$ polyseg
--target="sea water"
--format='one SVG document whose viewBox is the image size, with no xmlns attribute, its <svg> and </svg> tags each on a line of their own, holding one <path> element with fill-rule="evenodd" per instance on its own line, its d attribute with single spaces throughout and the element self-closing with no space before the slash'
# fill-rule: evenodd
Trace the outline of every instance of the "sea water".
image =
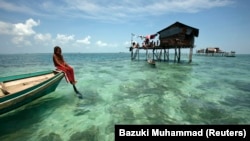
<svg viewBox="0 0 250 141">
<path fill-rule="evenodd" d="M 141 55 L 139 60 L 130 61 L 130 53 L 65 53 L 64 58 L 74 69 L 77 82 L 76 87 L 85 97 L 81 100 L 76 97 L 72 86 L 63 78 L 55 91 L 28 104 L 6 114 L 0 116 L 0 141 L 43 141 L 47 140 L 66 141 L 110 141 L 114 140 L 114 125 L 117 124 L 250 124 L 250 55 L 236 55 L 236 57 L 193 56 L 192 63 L 188 63 L 188 56 L 184 54 L 181 59 L 181 63 L 175 63 L 172 56 L 169 61 L 156 62 L 156 66 L 149 65 Z M 0 55 L 0 77 L 41 71 L 54 69 L 52 58 L 52 54 L 9 54 L 7 55 Z"/>
</svg>

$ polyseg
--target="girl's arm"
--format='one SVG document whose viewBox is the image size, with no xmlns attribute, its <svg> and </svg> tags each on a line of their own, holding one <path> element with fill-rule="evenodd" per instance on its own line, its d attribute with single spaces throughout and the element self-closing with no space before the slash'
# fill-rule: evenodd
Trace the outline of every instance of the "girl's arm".
<svg viewBox="0 0 250 141">
<path fill-rule="evenodd" d="M 54 61 L 55 59 L 55 64 L 61 66 L 61 67 L 65 67 L 65 63 L 66 64 L 63 60 L 57 59 L 59 58 L 55 55 L 53 55 Z"/>
</svg>

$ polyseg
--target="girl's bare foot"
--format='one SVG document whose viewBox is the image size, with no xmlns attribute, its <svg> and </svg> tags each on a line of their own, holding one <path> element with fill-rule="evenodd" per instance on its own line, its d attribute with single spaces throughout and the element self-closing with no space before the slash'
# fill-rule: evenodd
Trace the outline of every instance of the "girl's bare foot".
<svg viewBox="0 0 250 141">
<path fill-rule="evenodd" d="M 76 81 L 70 83 L 73 85 L 74 85 L 78 82 Z"/>
</svg>

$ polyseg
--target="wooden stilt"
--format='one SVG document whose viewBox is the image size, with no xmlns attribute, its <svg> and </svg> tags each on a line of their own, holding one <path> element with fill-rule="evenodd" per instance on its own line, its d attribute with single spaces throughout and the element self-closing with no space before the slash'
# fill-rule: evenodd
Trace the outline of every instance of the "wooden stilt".
<svg viewBox="0 0 250 141">
<path fill-rule="evenodd" d="M 167 49 L 167 61 L 169 61 L 169 49 Z"/>
<path fill-rule="evenodd" d="M 169 61 L 169 49 L 164 49 L 165 52 L 164 57 L 164 61 Z"/>
<path fill-rule="evenodd" d="M 139 48 L 137 48 L 138 52 L 137 51 L 138 55 L 138 62 L 139 60 Z"/>
<path fill-rule="evenodd" d="M 181 54 L 181 50 L 179 46 L 178 51 L 178 63 L 180 63 Z"/>
<path fill-rule="evenodd" d="M 163 58 L 165 62 L 166 60 L 166 49 L 164 47 L 164 51 L 163 55 L 164 53 L 164 58 Z"/>
<path fill-rule="evenodd" d="M 155 53 L 155 49 L 153 49 L 153 60 L 156 60 L 154 59 Z"/>
<path fill-rule="evenodd" d="M 177 54 L 177 48 L 175 46 L 175 53 L 174 58 L 174 62 L 176 62 Z"/>
<path fill-rule="evenodd" d="M 193 48 L 191 46 L 189 54 L 189 63 L 193 62 L 192 61 Z"/>
<path fill-rule="evenodd" d="M 160 51 L 159 60 L 162 61 L 162 48 Z"/>
<path fill-rule="evenodd" d="M 130 50 L 131 52 L 131 60 L 133 60 L 133 48 L 129 48 L 132 50 Z"/>
</svg>

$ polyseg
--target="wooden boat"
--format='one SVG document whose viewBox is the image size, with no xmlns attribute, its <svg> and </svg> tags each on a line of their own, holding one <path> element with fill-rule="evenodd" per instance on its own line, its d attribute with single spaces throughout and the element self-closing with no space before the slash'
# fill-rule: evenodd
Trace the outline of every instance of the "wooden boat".
<svg viewBox="0 0 250 141">
<path fill-rule="evenodd" d="M 155 61 L 151 59 L 148 59 L 147 62 L 151 65 L 155 65 Z"/>
<path fill-rule="evenodd" d="M 225 53 L 225 57 L 235 57 L 235 51 L 230 51 L 232 52 L 227 52 Z"/>
<path fill-rule="evenodd" d="M 58 85 L 64 76 L 64 72 L 50 70 L 48 71 L 36 72 L 32 73 L 17 75 L 5 77 L 0 78 L 0 114 L 3 114 L 15 109 L 36 99 L 52 92 L 56 89 Z"/>
</svg>

